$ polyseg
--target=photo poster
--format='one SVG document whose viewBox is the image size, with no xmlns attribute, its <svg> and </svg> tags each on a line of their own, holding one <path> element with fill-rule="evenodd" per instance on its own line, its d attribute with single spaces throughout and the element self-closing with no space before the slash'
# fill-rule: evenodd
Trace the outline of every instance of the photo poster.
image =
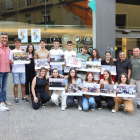
<svg viewBox="0 0 140 140">
<path fill-rule="evenodd" d="M 49 62 L 48 59 L 35 59 L 34 61 L 35 65 L 35 69 L 41 69 L 43 67 L 47 69 L 50 68 Z"/>
<path fill-rule="evenodd" d="M 26 50 L 27 46 L 20 46 L 20 50 L 21 50 L 25 52 L 26 52 Z"/>
<path fill-rule="evenodd" d="M 87 71 L 92 72 L 101 72 L 101 62 L 87 61 L 86 64 L 86 71 L 89 72 Z"/>
<path fill-rule="evenodd" d="M 109 70 L 111 73 L 111 75 L 116 75 L 116 66 L 104 65 L 102 65 L 101 72 L 101 74 L 103 74 L 105 70 Z"/>
<path fill-rule="evenodd" d="M 100 84 L 100 95 L 103 96 L 116 97 L 116 85 L 106 84 Z"/>
<path fill-rule="evenodd" d="M 76 68 L 76 70 L 81 71 L 87 71 L 86 66 L 86 62 L 81 62 L 81 68 Z"/>
<path fill-rule="evenodd" d="M 15 52 L 14 50 L 13 54 L 13 58 L 14 64 L 29 64 L 30 62 L 30 60 L 28 54 L 25 52 Z"/>
<path fill-rule="evenodd" d="M 76 67 L 80 68 L 81 66 L 81 58 L 79 58 L 68 56 L 66 60 L 66 66 Z"/>
<path fill-rule="evenodd" d="M 40 45 L 36 46 L 35 44 L 34 49 L 35 51 L 40 49 L 42 47 Z"/>
<path fill-rule="evenodd" d="M 75 67 L 72 67 L 64 66 L 64 73 L 69 73 L 70 69 Z"/>
<path fill-rule="evenodd" d="M 41 38 L 41 33 L 40 29 L 31 29 L 31 42 L 33 43 L 40 42 Z"/>
<path fill-rule="evenodd" d="M 64 63 L 64 54 L 56 54 L 58 55 L 54 54 L 56 55 L 50 54 L 50 65 L 63 65 Z"/>
<path fill-rule="evenodd" d="M 83 86 L 83 94 L 90 95 L 94 95 L 99 96 L 100 94 L 100 84 L 86 83 L 84 83 Z"/>
<path fill-rule="evenodd" d="M 19 37 L 21 39 L 21 43 L 28 43 L 28 30 L 26 29 L 18 29 L 18 39 Z"/>
<path fill-rule="evenodd" d="M 83 90 L 83 85 L 81 84 L 66 84 L 66 86 L 65 91 L 66 95 L 71 96 L 82 96 L 83 95 L 82 88 Z"/>
<path fill-rule="evenodd" d="M 117 97 L 136 97 L 136 85 L 117 85 Z"/>
<path fill-rule="evenodd" d="M 49 90 L 64 90 L 65 88 L 65 79 L 63 78 L 49 78 Z"/>
</svg>

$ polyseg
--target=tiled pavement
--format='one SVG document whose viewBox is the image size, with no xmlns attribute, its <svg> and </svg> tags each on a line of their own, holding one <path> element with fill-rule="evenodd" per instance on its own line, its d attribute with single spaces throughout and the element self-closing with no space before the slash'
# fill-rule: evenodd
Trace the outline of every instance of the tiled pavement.
<svg viewBox="0 0 140 140">
<path fill-rule="evenodd" d="M 133 102 L 134 106 L 134 111 L 131 113 L 125 113 L 122 108 L 116 113 L 111 113 L 106 107 L 106 105 L 103 106 L 103 109 L 99 110 L 91 111 L 78 111 L 77 105 L 75 108 L 69 108 L 64 111 L 61 111 L 60 106 L 56 106 L 51 102 L 47 103 L 45 108 L 41 108 L 38 110 L 33 110 L 31 104 L 32 103 L 25 103 L 21 101 L 21 95 L 20 98 L 20 104 L 15 106 L 14 101 L 13 91 L 12 90 L 13 86 L 12 81 L 12 76 L 10 73 L 9 75 L 7 91 L 8 97 L 7 95 L 8 101 L 14 104 L 10 107 L 10 111 L 4 112 L 0 111 L 0 140 L 140 140 L 140 111 L 136 107 L 136 98 Z M 19 89 L 20 96 L 21 94 Z"/>
</svg>

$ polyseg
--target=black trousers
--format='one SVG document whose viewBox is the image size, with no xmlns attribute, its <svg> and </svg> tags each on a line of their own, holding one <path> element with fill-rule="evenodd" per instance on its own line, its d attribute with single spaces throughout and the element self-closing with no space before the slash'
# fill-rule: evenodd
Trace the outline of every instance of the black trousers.
<svg viewBox="0 0 140 140">
<path fill-rule="evenodd" d="M 51 97 L 46 93 L 44 92 L 45 93 L 40 93 L 40 97 L 41 99 L 36 103 L 35 104 L 33 94 L 31 97 L 32 105 L 34 109 L 39 109 L 40 105 L 40 103 L 43 103 L 44 104 L 49 101 Z"/>
<path fill-rule="evenodd" d="M 73 107 L 75 104 L 74 99 L 78 99 L 78 105 L 82 106 L 83 97 L 81 96 L 68 96 L 66 102 L 68 107 Z"/>
<path fill-rule="evenodd" d="M 112 110 L 115 104 L 112 97 L 107 97 L 105 98 L 101 96 L 95 96 L 94 98 L 97 105 L 97 108 L 101 108 L 101 101 L 104 101 L 102 100 L 106 101 L 107 105 L 107 108 L 111 110 L 111 108 Z"/>
</svg>

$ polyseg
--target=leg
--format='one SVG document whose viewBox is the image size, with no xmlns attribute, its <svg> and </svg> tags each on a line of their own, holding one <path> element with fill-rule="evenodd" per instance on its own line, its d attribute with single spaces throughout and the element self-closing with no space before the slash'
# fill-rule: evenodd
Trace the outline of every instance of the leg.
<svg viewBox="0 0 140 140">
<path fill-rule="evenodd" d="M 45 90 L 46 88 L 46 93 L 50 94 L 49 93 L 49 83 L 47 81 L 46 85 Z"/>
<path fill-rule="evenodd" d="M 25 73 L 20 73 L 19 76 L 21 87 L 22 94 L 22 98 L 26 97 L 25 96 Z"/>
<path fill-rule="evenodd" d="M 58 70 L 59 74 L 63 75 L 63 70 Z"/>
<path fill-rule="evenodd" d="M 119 108 L 119 105 L 123 103 L 123 101 L 121 97 L 115 97 L 113 98 L 115 105 L 114 109 L 116 112 Z"/>
<path fill-rule="evenodd" d="M 75 103 L 74 102 L 74 96 L 68 96 L 66 101 L 67 105 L 67 106 L 72 107 L 74 107 Z"/>
<path fill-rule="evenodd" d="M 79 104 L 82 108 L 83 96 L 78 96 L 76 97 L 78 100 L 78 106 Z"/>
<path fill-rule="evenodd" d="M 3 84 L 2 86 L 3 77 L 3 73 L 0 73 L 0 103 L 1 103 L 3 99 L 2 98 L 2 88 Z"/>
<path fill-rule="evenodd" d="M 88 103 L 89 99 L 85 97 L 83 97 L 83 101 L 82 106 L 83 104 L 83 110 L 87 111 L 89 108 L 89 101 Z"/>
<path fill-rule="evenodd" d="M 140 104 L 140 80 L 136 80 L 136 84 L 137 92 L 137 100 L 139 106 Z"/>
<path fill-rule="evenodd" d="M 94 98 L 97 105 L 97 108 L 101 108 L 102 107 L 101 102 L 103 97 L 101 96 L 95 96 Z"/>
<path fill-rule="evenodd" d="M 132 100 L 123 100 L 124 108 L 125 106 L 124 110 L 128 112 L 132 112 L 133 111 L 133 107 Z"/>
<path fill-rule="evenodd" d="M 61 107 L 64 108 L 66 108 L 66 99 L 67 97 L 64 89 L 61 93 L 62 99 Z"/>
<path fill-rule="evenodd" d="M 95 109 L 95 101 L 94 97 L 90 97 L 89 100 L 89 104 L 91 109 Z"/>
<path fill-rule="evenodd" d="M 19 73 L 13 73 L 13 80 L 14 88 L 13 89 L 15 98 L 18 98 L 18 91 L 19 77 Z"/>
<path fill-rule="evenodd" d="M 23 99 L 25 96 L 25 84 L 21 84 L 22 97 Z"/>
<path fill-rule="evenodd" d="M 26 71 L 26 78 L 25 87 L 25 91 L 26 95 L 29 95 L 29 85 L 30 79 L 29 81 L 29 76 Z"/>
<path fill-rule="evenodd" d="M 40 94 L 41 96 L 42 101 L 40 101 L 44 104 L 50 100 L 52 98 L 46 93 L 42 93 Z"/>
<path fill-rule="evenodd" d="M 105 100 L 107 103 L 107 108 L 111 110 L 112 110 L 115 104 L 112 97 L 106 97 Z"/>
<path fill-rule="evenodd" d="M 51 95 L 51 100 L 57 105 L 59 105 L 59 99 L 58 101 L 59 95 L 60 94 L 57 94 L 56 90 L 54 90 L 52 96 Z"/>
<path fill-rule="evenodd" d="M 35 109 L 39 109 L 40 105 L 40 101 L 39 100 L 36 104 L 34 101 L 34 99 L 33 95 L 31 95 L 32 107 Z"/>
</svg>

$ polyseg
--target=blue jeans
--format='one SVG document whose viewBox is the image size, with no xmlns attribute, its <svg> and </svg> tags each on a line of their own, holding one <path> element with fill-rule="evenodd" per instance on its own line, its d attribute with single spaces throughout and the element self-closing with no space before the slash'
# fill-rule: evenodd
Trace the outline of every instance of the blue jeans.
<svg viewBox="0 0 140 140">
<path fill-rule="evenodd" d="M 63 75 L 63 70 L 58 70 L 58 73 L 62 75 Z M 54 70 L 51 70 L 51 74 L 52 76 L 52 71 Z"/>
<path fill-rule="evenodd" d="M 8 76 L 8 72 L 2 73 L 0 71 L 0 102 L 5 102 L 6 100 L 6 91 Z"/>
<path fill-rule="evenodd" d="M 95 107 L 95 102 L 94 97 L 90 97 L 90 98 L 83 97 L 83 110 L 88 110 L 90 106 L 90 109 L 94 109 Z"/>
</svg>

